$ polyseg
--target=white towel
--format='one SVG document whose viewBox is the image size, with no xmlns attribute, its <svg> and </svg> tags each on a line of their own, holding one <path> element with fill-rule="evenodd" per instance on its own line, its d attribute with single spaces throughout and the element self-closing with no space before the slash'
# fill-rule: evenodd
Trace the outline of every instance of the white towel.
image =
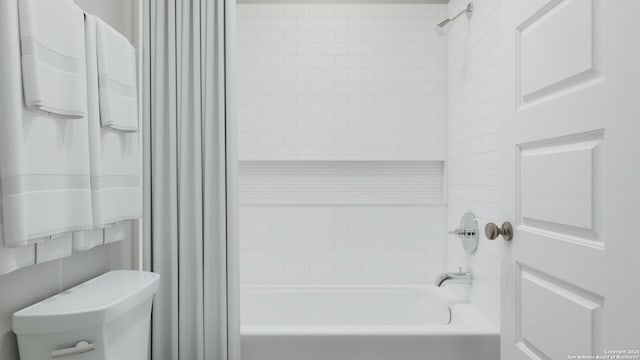
<svg viewBox="0 0 640 360">
<path fill-rule="evenodd" d="M 7 247 L 26 246 L 43 237 L 59 235 L 66 232 L 92 229 L 91 187 L 89 161 L 88 129 L 86 120 L 71 121 L 27 108 L 22 97 L 23 92 L 21 72 L 18 14 L 18 0 L 2 1 L 0 16 L 0 48 L 4 52 L 0 58 L 0 156 L 1 202 L 3 210 L 4 242 Z M 84 70 L 86 62 L 82 56 L 81 69 L 84 93 L 86 87 Z M 84 40 L 81 48 L 84 55 Z"/>
<path fill-rule="evenodd" d="M 72 239 L 73 251 L 81 251 L 88 250 L 97 246 L 104 244 L 104 229 L 99 229 L 97 230 L 93 230 L 74 232 Z"/>
<path fill-rule="evenodd" d="M 80 251 L 87 250 L 99 245 L 132 239 L 133 231 L 133 225 L 131 221 L 122 221 L 106 226 L 102 229 L 88 231 L 76 232 L 73 233 L 73 251 Z"/>
<path fill-rule="evenodd" d="M 84 118 L 85 108 L 83 69 L 84 48 L 83 29 L 83 12 L 70 0 L 19 0 L 20 32 L 24 90 L 25 102 L 30 109 L 43 111 L 69 118 Z"/>
<path fill-rule="evenodd" d="M 86 52 L 87 74 L 88 126 L 90 143 L 91 167 L 91 181 L 93 205 L 93 217 L 94 229 L 101 228 L 119 221 L 141 218 L 142 210 L 141 164 L 138 133 L 118 131 L 110 127 L 102 127 L 100 121 L 105 116 L 102 110 L 102 96 L 108 93 L 107 89 L 98 89 L 98 69 L 99 59 L 97 47 L 97 28 L 101 21 L 90 14 L 86 14 Z"/>
<path fill-rule="evenodd" d="M 100 96 L 100 110 L 102 126 L 124 131 L 138 131 L 138 116 L 136 82 L 136 57 L 134 48 L 125 37 L 98 18 L 96 18 L 99 80 Z"/>
<path fill-rule="evenodd" d="M 5 247 L 3 237 L 2 224 L 0 219 L 0 276 L 27 266 L 34 265 L 35 263 L 35 245 L 23 246 L 25 247 L 11 248 Z M 0 217 L 1 219 L 1 212 Z"/>
<path fill-rule="evenodd" d="M 117 223 L 112 226 L 105 228 L 104 240 L 106 244 L 118 241 L 123 241 L 128 239 L 132 239 L 133 226 L 131 221 L 123 221 Z"/>
<path fill-rule="evenodd" d="M 46 262 L 59 259 L 70 256 L 72 253 L 72 233 L 66 233 L 61 235 L 43 238 L 35 242 L 36 252 L 36 264 L 40 264 Z"/>
<path fill-rule="evenodd" d="M 17 248 L 8 248 L 4 246 L 4 241 L 0 241 L 0 275 L 3 275 L 27 266 L 35 265 L 35 245 L 31 245 Z M 0 240 L 2 240 L 2 236 L 0 236 Z"/>
<path fill-rule="evenodd" d="M 0 206 L 0 275 L 6 274 L 21 268 L 35 264 L 35 245 L 31 245 L 15 248 L 10 248 L 5 246 L 4 237 L 2 206 Z M 9 39 L 3 34 L 12 33 L 9 31 L 15 23 L 7 22 L 7 15 L 12 16 L 16 11 L 10 11 L 17 8 L 17 2 L 2 1 L 0 4 L 0 49 L 4 49 L 7 44 Z M 3 108 L 8 102 L 3 101 L 5 89 L 2 84 L 7 78 L 8 73 L 1 70 L 3 66 L 7 66 L 7 62 L 3 61 L 3 57 L 0 57 L 0 114 L 4 115 Z M 0 179 L 2 179 L 2 170 L 0 166 Z M 0 181 L 0 196 L 2 193 L 2 187 Z M 5 119 L 0 118 L 0 124 Z M 2 146 L 0 143 L 0 151 L 2 151 Z"/>
</svg>

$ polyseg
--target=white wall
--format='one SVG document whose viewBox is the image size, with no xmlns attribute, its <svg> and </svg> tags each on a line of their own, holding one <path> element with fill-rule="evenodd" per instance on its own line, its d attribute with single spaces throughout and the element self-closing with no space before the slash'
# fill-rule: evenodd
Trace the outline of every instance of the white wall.
<svg viewBox="0 0 640 360">
<path fill-rule="evenodd" d="M 0 277 L 0 360 L 19 360 L 15 335 L 11 330 L 11 315 L 16 311 L 75 285 L 112 269 L 130 269 L 134 264 L 134 257 L 137 252 L 133 247 L 133 240 L 127 240 L 120 242 L 100 246 L 87 251 L 76 252 L 70 257 L 24 268 Z M 84 9 L 99 16 L 124 34 L 135 43 L 134 21 L 137 17 L 137 0 L 76 0 L 77 4 Z"/>
<path fill-rule="evenodd" d="M 444 269 L 446 207 L 410 206 L 356 206 L 339 207 L 327 206 L 274 206 L 265 211 L 263 207 L 242 206 L 241 215 L 241 276 L 243 284 L 430 284 Z"/>
<path fill-rule="evenodd" d="M 446 5 L 422 4 L 238 4 L 239 95 L 240 159 L 371 159 L 444 160 L 446 155 L 446 40 L 436 35 L 432 27 L 446 15 Z"/>
<path fill-rule="evenodd" d="M 479 221 L 481 238 L 477 253 L 469 257 L 463 250 L 458 237 L 448 236 L 447 266 L 450 271 L 457 270 L 459 265 L 473 271 L 474 281 L 471 290 L 471 302 L 496 324 L 500 324 L 500 272 L 502 240 L 490 241 L 484 237 L 484 226 L 489 220 L 501 224 L 502 189 L 500 179 L 500 138 L 499 95 L 499 0 L 475 0 L 474 13 L 470 21 L 464 18 L 457 20 L 448 35 L 449 56 L 448 159 L 448 226 L 451 230 L 459 225 L 461 216 L 466 211 L 473 211 Z M 450 0 L 448 14 L 453 15 L 466 7 L 468 0 Z"/>
<path fill-rule="evenodd" d="M 137 31 L 137 24 L 136 20 L 138 16 L 138 0 L 74 0 L 75 3 L 84 10 L 98 16 L 112 27 L 116 29 L 128 38 L 135 46 Z"/>
<path fill-rule="evenodd" d="M 418 161 L 408 174 L 420 171 L 433 160 L 441 169 L 446 156 L 446 39 L 437 36 L 432 27 L 446 15 L 447 6 L 443 4 L 324 3 L 304 4 L 289 3 L 251 4 L 240 3 L 238 7 L 239 93 L 240 157 L 242 170 L 250 161 L 290 161 L 310 184 L 310 195 L 296 199 L 295 204 L 285 204 L 273 199 L 272 203 L 240 204 L 241 282 L 257 284 L 368 284 L 430 283 L 445 268 L 446 210 L 443 199 L 442 170 L 439 181 L 423 185 L 437 185 L 440 199 L 410 204 L 396 195 L 395 200 L 372 204 L 339 199 L 336 182 L 322 182 L 344 174 L 334 169 L 335 161 L 349 161 L 349 167 L 362 166 L 365 173 L 385 172 L 384 160 Z M 366 189 L 380 178 L 375 175 L 367 178 L 347 182 Z M 275 174 L 280 184 L 290 181 L 295 188 L 297 179 L 281 179 L 282 174 Z M 407 178 L 399 176 L 392 180 L 398 188 Z M 261 188 L 268 198 L 271 189 Z M 314 165 L 318 171 L 307 173 Z"/>
</svg>

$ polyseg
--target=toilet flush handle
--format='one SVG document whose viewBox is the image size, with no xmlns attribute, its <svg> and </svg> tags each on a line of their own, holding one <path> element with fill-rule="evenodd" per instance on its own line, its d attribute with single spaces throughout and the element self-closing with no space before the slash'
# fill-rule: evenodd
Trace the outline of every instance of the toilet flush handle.
<svg viewBox="0 0 640 360">
<path fill-rule="evenodd" d="M 56 350 L 51 351 L 51 358 L 58 358 L 85 353 L 95 350 L 95 343 L 90 343 L 86 341 L 79 341 L 75 346 L 67 348 Z"/>
</svg>

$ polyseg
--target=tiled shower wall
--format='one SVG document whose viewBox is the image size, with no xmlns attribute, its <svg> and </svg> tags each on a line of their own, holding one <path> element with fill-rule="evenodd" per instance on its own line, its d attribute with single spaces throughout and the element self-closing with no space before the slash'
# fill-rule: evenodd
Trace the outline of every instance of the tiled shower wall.
<svg viewBox="0 0 640 360">
<path fill-rule="evenodd" d="M 446 156 L 446 61 L 446 40 L 436 34 L 433 28 L 447 14 L 445 4 L 286 4 L 240 4 L 237 9 L 240 94 L 240 159 L 359 159 L 444 160 Z"/>
<path fill-rule="evenodd" d="M 444 202 L 444 161 L 446 157 L 447 57 L 446 40 L 436 35 L 432 27 L 446 15 L 447 6 L 434 4 L 328 3 L 238 3 L 238 40 L 240 83 L 241 281 L 245 284 L 428 284 L 445 268 L 447 211 Z M 380 178 L 391 188 L 403 188 L 403 194 L 381 192 Z M 424 183 L 411 182 L 409 177 L 426 170 Z M 266 186 L 260 184 L 291 184 L 297 191 Z M 344 166 L 362 171 L 344 179 Z M 363 196 L 352 189 L 368 189 L 373 196 Z M 403 163 L 403 172 L 393 166 Z M 346 189 L 351 196 L 340 196 Z"/>
<path fill-rule="evenodd" d="M 352 206 L 241 206 L 241 280 L 243 284 L 431 284 L 437 275 L 444 269 L 446 208 L 423 206 Z"/>
<path fill-rule="evenodd" d="M 448 183 L 448 228 L 458 227 L 463 212 L 473 211 L 478 219 L 481 231 L 480 242 L 477 252 L 470 256 L 463 251 L 458 238 L 449 235 L 447 263 L 448 270 L 456 270 L 460 265 L 473 271 L 474 279 L 470 294 L 472 303 L 496 324 L 500 324 L 500 269 L 503 241 L 490 241 L 485 238 L 482 230 L 487 222 L 502 223 L 502 188 L 500 178 L 500 127 L 499 68 L 500 46 L 499 28 L 500 0 L 474 0 L 474 16 L 469 20 L 457 21 L 448 33 L 449 47 L 449 108 Z M 468 5 L 466 0 L 451 0 L 449 4 L 449 14 L 455 14 Z"/>
</svg>

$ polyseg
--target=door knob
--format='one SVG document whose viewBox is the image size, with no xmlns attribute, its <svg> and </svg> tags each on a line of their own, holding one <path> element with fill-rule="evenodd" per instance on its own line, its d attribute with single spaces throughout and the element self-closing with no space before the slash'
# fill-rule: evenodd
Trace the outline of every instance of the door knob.
<svg viewBox="0 0 640 360">
<path fill-rule="evenodd" d="M 486 237 L 490 240 L 495 240 L 500 234 L 507 241 L 513 240 L 513 228 L 510 222 L 504 222 L 500 228 L 494 223 L 491 222 L 486 224 L 485 229 L 485 233 Z"/>
</svg>

